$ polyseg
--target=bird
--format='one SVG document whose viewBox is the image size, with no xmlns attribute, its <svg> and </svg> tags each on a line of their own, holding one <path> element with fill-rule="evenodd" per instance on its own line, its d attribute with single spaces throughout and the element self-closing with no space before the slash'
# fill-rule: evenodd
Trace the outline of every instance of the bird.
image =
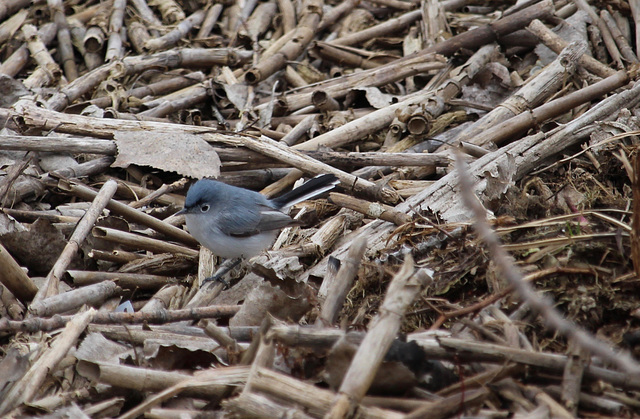
<svg viewBox="0 0 640 419">
<path fill-rule="evenodd" d="M 197 181 L 188 191 L 184 207 L 178 214 L 184 214 L 188 231 L 201 245 L 212 251 L 215 255 L 226 258 L 249 258 L 259 254 L 271 246 L 282 228 L 300 224 L 286 213 L 291 206 L 308 199 L 311 199 L 335 187 L 340 182 L 334 174 L 323 174 L 311 179 L 302 185 L 277 198 L 269 199 L 260 193 L 207 178 Z"/>
</svg>

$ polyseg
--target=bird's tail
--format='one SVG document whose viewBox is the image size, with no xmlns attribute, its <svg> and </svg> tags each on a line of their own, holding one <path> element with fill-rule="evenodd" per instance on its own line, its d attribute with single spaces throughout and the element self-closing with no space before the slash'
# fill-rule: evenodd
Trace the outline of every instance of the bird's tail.
<svg viewBox="0 0 640 419">
<path fill-rule="evenodd" d="M 298 203 L 315 197 L 334 188 L 339 182 L 338 178 L 332 174 L 321 174 L 311 179 L 299 187 L 292 190 L 279 197 L 272 200 L 273 203 L 280 209 L 286 209 Z"/>
</svg>

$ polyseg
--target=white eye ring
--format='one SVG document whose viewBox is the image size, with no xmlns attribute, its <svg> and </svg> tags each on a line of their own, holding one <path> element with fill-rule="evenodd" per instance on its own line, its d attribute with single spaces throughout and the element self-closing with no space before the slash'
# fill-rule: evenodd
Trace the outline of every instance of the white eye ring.
<svg viewBox="0 0 640 419">
<path fill-rule="evenodd" d="M 202 210 L 200 211 L 204 213 L 209 211 L 210 207 L 208 204 L 203 204 L 205 205 L 202 205 L 200 209 Z"/>
</svg>

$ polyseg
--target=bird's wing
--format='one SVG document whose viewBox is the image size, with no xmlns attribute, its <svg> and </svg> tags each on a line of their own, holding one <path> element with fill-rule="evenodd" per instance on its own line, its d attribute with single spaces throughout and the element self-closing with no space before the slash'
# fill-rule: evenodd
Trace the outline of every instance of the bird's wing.
<svg viewBox="0 0 640 419">
<path fill-rule="evenodd" d="M 274 230 L 278 230 L 291 225 L 296 224 L 296 221 L 294 220 L 288 215 L 279 210 L 272 208 L 268 206 L 260 206 L 260 220 L 257 226 L 257 230 L 262 231 Z"/>
<path fill-rule="evenodd" d="M 219 215 L 219 224 L 222 232 L 231 236 L 244 237 L 254 235 L 264 231 L 277 230 L 296 223 L 286 214 L 267 205 L 256 205 L 252 211 L 232 211 L 226 212 L 223 216 Z"/>
</svg>

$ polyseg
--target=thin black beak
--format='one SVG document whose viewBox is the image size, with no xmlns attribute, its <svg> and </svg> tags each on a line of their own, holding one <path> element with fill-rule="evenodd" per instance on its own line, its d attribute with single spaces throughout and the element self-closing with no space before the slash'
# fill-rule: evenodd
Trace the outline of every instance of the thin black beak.
<svg viewBox="0 0 640 419">
<path fill-rule="evenodd" d="M 182 209 L 173 215 L 175 216 L 185 214 L 188 212 L 187 209 L 188 208 L 184 208 Z"/>
</svg>

